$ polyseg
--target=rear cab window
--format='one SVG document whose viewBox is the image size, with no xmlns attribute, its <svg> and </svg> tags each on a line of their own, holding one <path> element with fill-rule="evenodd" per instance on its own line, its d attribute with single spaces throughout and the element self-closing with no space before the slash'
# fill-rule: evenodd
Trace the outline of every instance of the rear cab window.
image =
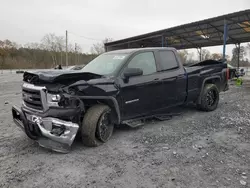
<svg viewBox="0 0 250 188">
<path fill-rule="evenodd" d="M 163 71 L 167 70 L 171 70 L 179 68 L 179 65 L 176 57 L 173 51 L 167 50 L 162 50 L 158 51 L 160 63 L 162 70 Z"/>
</svg>

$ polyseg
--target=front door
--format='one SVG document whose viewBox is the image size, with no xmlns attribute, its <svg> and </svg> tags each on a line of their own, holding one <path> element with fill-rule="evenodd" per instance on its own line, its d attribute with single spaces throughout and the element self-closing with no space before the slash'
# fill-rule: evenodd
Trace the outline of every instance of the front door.
<svg viewBox="0 0 250 188">
<path fill-rule="evenodd" d="M 149 113 L 157 108 L 157 104 L 160 98 L 160 94 L 159 90 L 161 87 L 161 81 L 159 80 L 156 66 L 155 57 L 153 52 L 141 52 L 133 57 L 129 62 L 125 68 L 139 68 L 143 71 L 143 75 L 140 76 L 130 77 L 128 81 L 120 80 L 120 88 L 121 86 L 120 95 L 122 98 L 122 115 L 123 119 L 129 119 L 134 118 L 138 116 L 149 114 Z"/>
</svg>

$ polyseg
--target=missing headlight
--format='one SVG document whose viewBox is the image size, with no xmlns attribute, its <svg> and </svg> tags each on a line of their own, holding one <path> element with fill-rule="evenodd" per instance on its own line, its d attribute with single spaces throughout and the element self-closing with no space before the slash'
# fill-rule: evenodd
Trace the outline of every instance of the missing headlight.
<svg viewBox="0 0 250 188">
<path fill-rule="evenodd" d="M 78 98 L 69 96 L 65 97 L 63 94 L 60 101 L 58 104 L 59 106 L 68 107 L 73 107 L 71 108 L 79 107 L 80 103 L 80 100 Z"/>
</svg>

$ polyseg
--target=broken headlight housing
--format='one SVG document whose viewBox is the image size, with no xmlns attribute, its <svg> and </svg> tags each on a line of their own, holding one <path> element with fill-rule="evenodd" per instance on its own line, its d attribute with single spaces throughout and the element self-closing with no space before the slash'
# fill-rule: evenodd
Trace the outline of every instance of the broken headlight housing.
<svg viewBox="0 0 250 188">
<path fill-rule="evenodd" d="M 47 93 L 47 104 L 49 107 L 53 107 L 70 108 L 74 108 L 79 107 L 80 103 L 81 103 L 79 99 L 74 97 L 68 96 L 70 95 L 60 94 L 55 94 Z"/>
<path fill-rule="evenodd" d="M 53 94 L 47 93 L 47 102 L 48 106 L 53 107 L 59 107 L 58 103 L 59 103 L 61 99 L 61 95 L 59 94 Z"/>
</svg>

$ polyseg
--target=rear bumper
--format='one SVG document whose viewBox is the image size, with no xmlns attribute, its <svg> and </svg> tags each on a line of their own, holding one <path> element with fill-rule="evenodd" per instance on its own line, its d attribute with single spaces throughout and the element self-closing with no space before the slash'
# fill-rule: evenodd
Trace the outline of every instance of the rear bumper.
<svg viewBox="0 0 250 188">
<path fill-rule="evenodd" d="M 12 112 L 13 120 L 17 126 L 21 128 L 30 138 L 36 140 L 40 146 L 59 152 L 66 153 L 70 151 L 70 148 L 74 140 L 79 128 L 78 124 L 52 117 L 43 117 L 36 115 L 30 114 L 19 108 L 13 105 Z"/>
</svg>

